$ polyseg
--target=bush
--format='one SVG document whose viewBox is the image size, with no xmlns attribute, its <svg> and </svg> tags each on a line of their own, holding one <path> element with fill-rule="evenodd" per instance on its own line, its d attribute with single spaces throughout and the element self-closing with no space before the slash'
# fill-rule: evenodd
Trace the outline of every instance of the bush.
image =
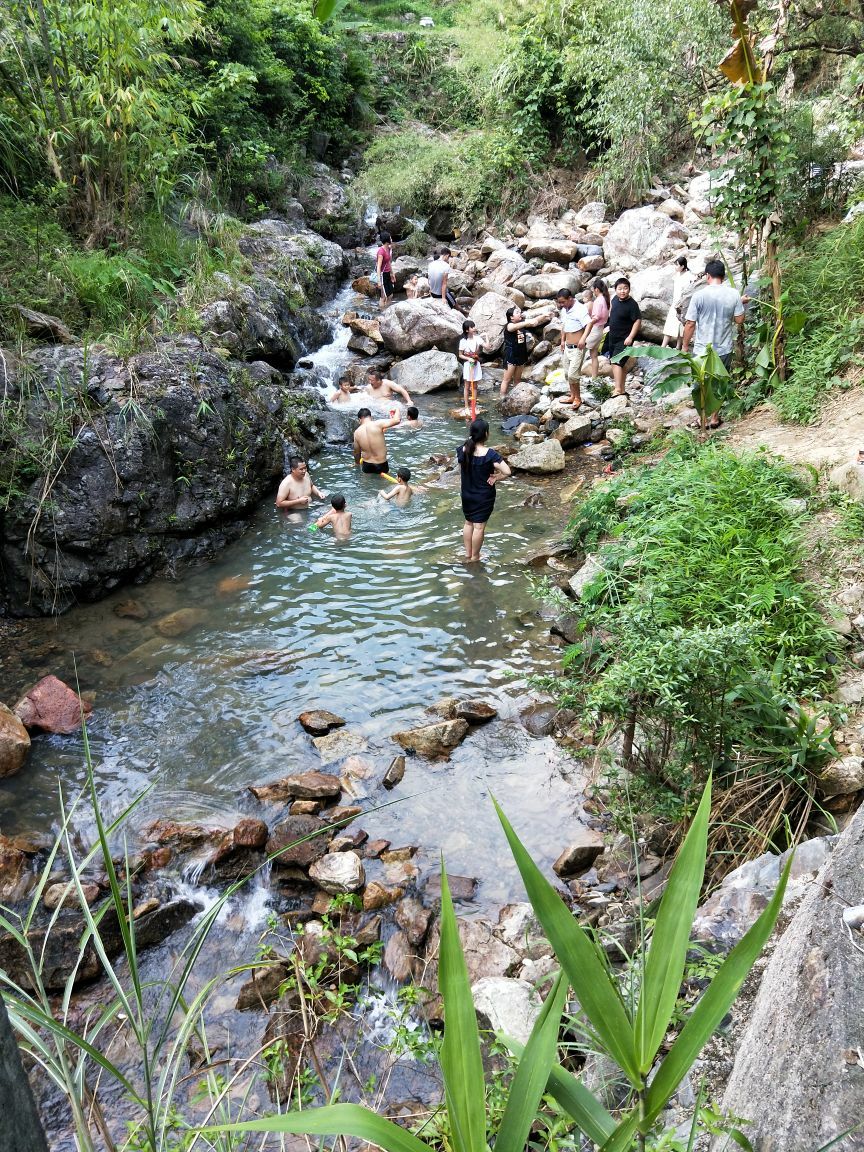
<svg viewBox="0 0 864 1152">
<path fill-rule="evenodd" d="M 689 437 L 675 445 L 660 465 L 628 472 L 591 494 L 578 508 L 570 528 L 573 544 L 581 547 L 607 535 L 597 554 L 603 570 L 589 585 L 575 611 L 585 639 L 566 653 L 565 674 L 555 685 L 566 703 L 625 729 L 624 767 L 646 774 L 685 801 L 713 770 L 718 786 L 740 808 L 738 825 L 750 822 L 762 836 L 771 834 L 787 810 L 799 825 L 809 809 L 813 774 L 830 754 L 830 728 L 823 730 L 838 657 L 838 639 L 820 616 L 814 591 L 801 578 L 804 545 L 800 517 L 788 502 L 808 491 L 794 471 L 762 454 L 739 457 L 718 446 L 697 447 Z M 734 848 L 750 838 L 730 820 L 722 831 Z"/>
<path fill-rule="evenodd" d="M 864 296 L 864 216 L 858 216 L 852 221 L 816 238 L 789 261 L 784 273 L 784 283 L 789 293 L 791 304 L 807 313 L 807 324 L 800 334 L 789 338 L 787 347 L 789 372 L 787 381 L 774 387 L 773 399 L 782 420 L 809 425 L 815 418 L 824 394 L 834 386 L 843 386 L 843 373 L 855 361 L 864 345 L 864 316 L 861 311 L 861 301 Z"/>
</svg>

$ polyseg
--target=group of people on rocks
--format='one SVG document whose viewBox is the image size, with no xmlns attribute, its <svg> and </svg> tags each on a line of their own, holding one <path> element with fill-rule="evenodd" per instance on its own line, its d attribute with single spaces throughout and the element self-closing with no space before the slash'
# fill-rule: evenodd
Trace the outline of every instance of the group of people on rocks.
<svg viewBox="0 0 864 1152">
<path fill-rule="evenodd" d="M 605 280 L 595 277 L 581 300 L 568 287 L 557 292 L 562 365 L 570 396 L 560 402 L 576 410 L 582 405 L 581 382 L 586 355 L 591 359 L 587 375 L 595 379 L 601 372 L 600 355 L 608 359 L 615 396 L 625 396 L 626 379 L 637 359 L 623 354 L 633 348 L 642 325 L 642 315 L 626 275 L 616 278 L 611 296 Z M 728 370 L 731 363 L 736 327 L 743 324 L 746 300 L 727 282 L 723 261 L 711 260 L 705 266 L 705 285 L 688 296 L 696 284 L 685 257 L 677 258 L 672 300 L 663 328 L 663 347 L 673 342 L 683 352 L 703 356 L 711 347 Z M 407 390 L 372 367 L 361 393 L 382 408 L 398 396 L 407 406 L 405 422 L 397 402 L 386 419 L 375 418 L 369 406 L 359 408 L 353 440 L 354 461 L 364 473 L 383 476 L 394 485 L 380 497 L 404 507 L 421 488 L 410 485 L 410 470 L 401 468 L 391 477 L 384 432 L 399 426 L 417 429 L 423 424 Z M 512 472 L 502 456 L 488 445 L 489 424 L 481 417 L 471 420 L 466 441 L 456 450 L 461 479 L 464 560 L 479 561 L 487 523 L 495 505 L 495 485 Z M 506 311 L 503 333 L 501 398 L 520 381 L 528 358 L 527 330 L 550 322 L 552 314 L 526 316 L 516 303 Z M 461 364 L 465 416 L 483 374 L 482 354 L 489 352 L 488 342 L 478 331 L 473 319 L 464 320 L 457 355 Z M 309 477 L 306 462 L 296 456 L 277 493 L 276 508 L 290 510 L 308 507 L 312 497 L 324 498 Z M 443 248 L 428 267 L 430 292 L 453 308 L 456 304 L 448 285 L 451 250 Z M 336 537 L 347 538 L 352 526 L 344 494 L 331 497 L 331 509 L 309 527 L 315 530 L 331 526 Z M 377 253 L 377 270 L 383 307 L 394 294 L 391 238 L 385 233 Z M 354 402 L 356 393 L 348 376 L 342 376 L 329 401 L 336 406 Z M 409 296 L 417 292 L 416 279 L 405 286 Z M 716 415 L 710 426 L 720 423 Z"/>
</svg>

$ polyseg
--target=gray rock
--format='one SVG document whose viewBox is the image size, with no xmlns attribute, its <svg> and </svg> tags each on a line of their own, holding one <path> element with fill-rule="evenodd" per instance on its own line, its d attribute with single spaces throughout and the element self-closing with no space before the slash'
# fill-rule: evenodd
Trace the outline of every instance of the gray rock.
<svg viewBox="0 0 864 1152">
<path fill-rule="evenodd" d="M 394 733 L 391 738 L 407 750 L 415 752 L 429 759 L 449 758 L 449 754 L 466 736 L 469 726 L 465 720 L 455 719 L 420 726 L 416 728 Z"/>
<path fill-rule="evenodd" d="M 584 827 L 578 829 L 574 839 L 555 861 L 552 866 L 554 872 L 562 878 L 567 879 L 577 876 L 591 868 L 594 862 L 604 849 L 604 843 L 602 835 L 594 829 Z"/>
<path fill-rule="evenodd" d="M 548 439 L 539 443 L 524 446 L 514 455 L 508 458 L 508 463 L 513 470 L 545 474 L 563 471 L 566 466 L 564 451 L 560 443 L 554 439 Z"/>
<path fill-rule="evenodd" d="M 410 944 L 418 947 L 426 937 L 432 917 L 432 910 L 427 908 L 415 897 L 405 897 L 397 906 L 395 914 L 396 923 L 404 930 Z"/>
<path fill-rule="evenodd" d="M 502 1033 L 524 1045 L 528 1040 L 541 1009 L 541 1000 L 535 988 L 525 980 L 502 977 L 487 976 L 473 983 L 471 990 L 476 1010 L 481 1019 L 481 1027 L 485 1026 L 497 1033 Z"/>
<path fill-rule="evenodd" d="M 490 291 L 482 295 L 469 311 L 469 318 L 475 322 L 479 334 L 486 338 L 488 352 L 499 352 L 503 344 L 503 334 L 506 321 L 506 311 L 514 306 L 511 298 L 499 292 Z"/>
<path fill-rule="evenodd" d="M 586 587 L 600 574 L 604 571 L 602 564 L 595 555 L 588 555 L 579 570 L 569 579 L 568 586 L 570 591 L 578 600 L 582 596 Z"/>
<path fill-rule="evenodd" d="M 829 763 L 818 778 L 818 788 L 820 793 L 826 797 L 849 794 L 864 789 L 864 760 L 859 756 L 844 756 Z"/>
<path fill-rule="evenodd" d="M 603 202 L 597 201 L 587 202 L 575 215 L 574 222 L 577 226 L 591 229 L 593 225 L 605 221 L 607 209 L 607 205 Z"/>
<path fill-rule="evenodd" d="M 278 853 L 273 862 L 276 866 L 289 867 L 295 865 L 306 868 L 326 853 L 331 837 L 327 821 L 313 815 L 293 815 L 286 818 L 274 826 L 266 845 L 266 850 L 268 857 Z"/>
<path fill-rule="evenodd" d="M 468 877 L 447 873 L 448 886 L 450 890 L 452 899 L 456 902 L 469 902 L 474 900 L 476 892 L 477 882 L 476 878 Z M 441 876 L 439 871 L 435 871 L 428 880 L 425 889 L 426 894 L 430 900 L 440 899 L 441 893 Z"/>
<path fill-rule="evenodd" d="M 405 771 L 405 758 L 402 754 L 393 758 L 383 778 L 382 783 L 385 789 L 390 790 L 399 784 L 404 777 Z"/>
<path fill-rule="evenodd" d="M 589 416 L 578 413 L 569 418 L 566 422 L 558 427 L 552 435 L 558 441 L 564 449 L 572 448 L 590 441 L 592 432 L 592 422 Z"/>
<path fill-rule="evenodd" d="M 360 890 L 365 883 L 365 874 L 362 860 L 356 852 L 346 851 L 337 853 L 328 853 L 313 863 L 309 869 L 309 877 L 325 891 L 334 895 L 349 894 Z"/>
<path fill-rule="evenodd" d="M 411 395 L 423 395 L 440 389 L 458 386 L 460 381 L 460 365 L 454 353 L 431 349 L 416 354 L 392 366 L 390 373 L 393 380 L 408 390 Z"/>
<path fill-rule="evenodd" d="M 524 252 L 527 259 L 539 258 L 545 261 L 552 261 L 565 266 L 575 259 L 577 248 L 576 243 L 563 237 L 543 236 L 534 236 L 528 235 Z"/>
<path fill-rule="evenodd" d="M 411 976 L 414 956 L 405 932 L 398 930 L 388 940 L 384 950 L 383 963 L 385 968 L 396 982 L 405 983 Z"/>
<path fill-rule="evenodd" d="M 629 401 L 627 396 L 622 395 L 620 396 L 613 396 L 602 403 L 600 411 L 602 419 L 611 419 L 619 417 L 625 413 L 629 407 Z"/>
<path fill-rule="evenodd" d="M 530 414 L 532 409 L 537 403 L 541 396 L 540 389 L 529 383 L 522 381 L 510 390 L 501 403 L 501 414 L 504 419 L 514 416 Z"/>
<path fill-rule="evenodd" d="M 575 292 L 581 287 L 581 278 L 569 272 L 543 273 L 535 275 L 522 275 L 514 282 L 514 286 L 528 297 L 535 299 L 554 299 L 557 293 L 563 289 L 569 289 Z"/>
<path fill-rule="evenodd" d="M 28 335 L 37 338 L 47 339 L 56 343 L 69 344 L 74 343 L 74 338 L 69 330 L 58 317 L 29 309 L 20 304 L 15 304 L 14 309 L 23 321 L 25 329 Z"/>
<path fill-rule="evenodd" d="M 501 248 L 492 252 L 487 262 L 483 282 L 488 282 L 487 291 L 513 284 L 520 277 L 528 272 L 529 265 L 519 252 L 511 248 Z"/>
<path fill-rule="evenodd" d="M 330 774 L 314 771 L 305 773 L 291 774 L 267 784 L 251 786 L 249 790 L 259 801 L 269 803 L 284 803 L 294 799 L 309 800 L 332 800 L 340 798 L 342 788 L 338 777 Z"/>
<path fill-rule="evenodd" d="M 18 716 L 4 704 L 0 702 L 0 779 L 18 773 L 25 761 L 31 744 L 30 737 L 24 725 Z"/>
<path fill-rule="evenodd" d="M 858 1052 L 864 1045 L 864 1020 L 860 1009 L 864 998 L 864 933 L 844 927 L 843 905 L 861 897 L 862 861 L 864 857 L 864 811 L 862 807 L 842 836 L 782 937 L 768 965 L 742 1037 L 722 1105 L 725 1112 L 751 1121 L 744 1131 L 758 1152 L 809 1152 L 835 1140 L 861 1119 L 861 1102 L 864 1097 L 864 1069 Z M 860 1132 L 837 1145 L 853 1150 L 861 1147 Z"/>
<path fill-rule="evenodd" d="M 686 245 L 688 233 L 685 227 L 652 207 L 642 207 L 625 211 L 611 226 L 604 240 L 604 251 L 608 265 L 623 272 L 634 272 L 651 265 L 660 265 L 674 259 Z"/>
<path fill-rule="evenodd" d="M 401 356 L 408 356 L 435 347 L 454 352 L 462 335 L 463 316 L 440 301 L 430 298 L 398 301 L 385 310 L 380 319 L 380 331 L 387 349 Z"/>
<path fill-rule="evenodd" d="M 864 501 L 864 466 L 853 463 L 841 464 L 832 470 L 829 476 L 829 484 L 833 487 L 839 489 L 858 501 Z"/>
<path fill-rule="evenodd" d="M 349 731 L 343 728 L 331 732 L 323 736 L 313 737 L 312 741 L 316 748 L 324 765 L 343 759 L 349 756 L 366 750 L 368 741 L 359 733 Z"/>
</svg>

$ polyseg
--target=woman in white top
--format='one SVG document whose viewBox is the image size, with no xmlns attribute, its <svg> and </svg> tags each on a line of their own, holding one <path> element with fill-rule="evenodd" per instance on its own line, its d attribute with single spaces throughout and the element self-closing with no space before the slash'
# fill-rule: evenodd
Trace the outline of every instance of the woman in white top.
<svg viewBox="0 0 864 1152">
<path fill-rule="evenodd" d="M 685 290 L 693 283 L 693 277 L 688 268 L 687 258 L 681 256 L 676 259 L 676 275 L 674 279 L 672 301 L 664 325 L 662 347 L 668 347 L 673 340 L 676 348 L 681 348 L 683 340 L 683 327 L 678 316 L 677 307 Z"/>
<path fill-rule="evenodd" d="M 464 389 L 464 406 L 466 410 L 470 407 L 470 384 L 479 382 L 482 378 L 482 367 L 480 363 L 480 352 L 488 350 L 485 338 L 479 335 L 474 322 L 466 319 L 463 323 L 463 338 L 459 341 L 458 352 L 458 358 L 463 364 L 462 372 Z"/>
</svg>

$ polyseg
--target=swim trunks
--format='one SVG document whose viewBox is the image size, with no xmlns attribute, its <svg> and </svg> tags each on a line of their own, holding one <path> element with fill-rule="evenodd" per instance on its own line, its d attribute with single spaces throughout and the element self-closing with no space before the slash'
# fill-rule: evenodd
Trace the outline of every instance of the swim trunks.
<svg viewBox="0 0 864 1152">
<path fill-rule="evenodd" d="M 380 464 L 370 462 L 363 460 L 361 469 L 363 473 L 380 475 L 380 474 L 389 472 L 389 464 L 387 460 Z"/>
</svg>

